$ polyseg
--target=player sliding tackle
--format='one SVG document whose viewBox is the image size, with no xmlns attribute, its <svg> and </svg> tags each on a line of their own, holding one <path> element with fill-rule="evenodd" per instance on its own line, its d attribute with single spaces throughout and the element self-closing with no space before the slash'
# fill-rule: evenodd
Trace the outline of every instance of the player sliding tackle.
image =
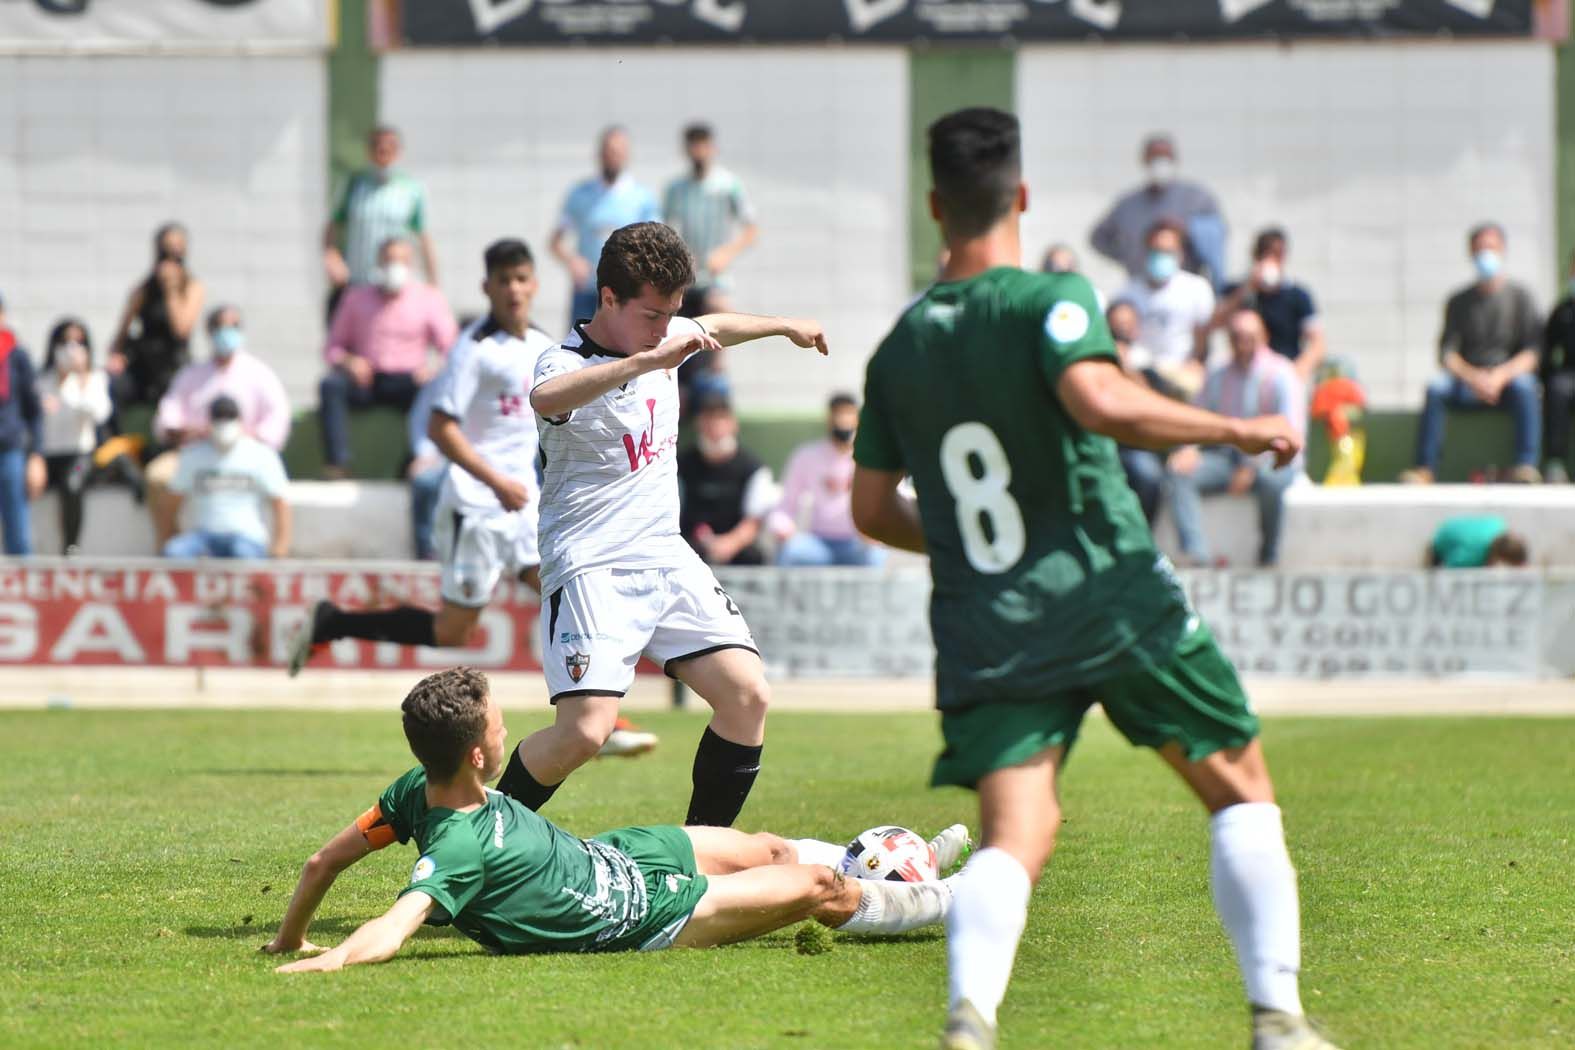
<svg viewBox="0 0 1575 1050">
<path fill-rule="evenodd" d="M 845 877 L 835 867 L 845 851 L 834 844 L 710 827 L 629 827 L 581 841 L 510 798 L 485 786 L 503 766 L 507 730 L 482 673 L 458 667 L 423 678 L 402 703 L 404 733 L 421 766 L 390 784 L 374 807 L 324 845 L 306 864 L 278 934 L 264 951 L 320 953 L 279 967 L 281 972 L 322 971 L 386 960 L 423 924 L 450 924 L 492 952 L 612 951 L 715 946 L 756 937 L 807 918 L 846 932 L 893 934 L 941 921 L 951 902 L 948 882 L 874 882 Z M 305 941 L 311 918 L 338 875 L 372 851 L 414 838 L 422 852 L 408 883 L 387 913 L 362 925 L 337 947 L 325 951 Z M 959 825 L 937 838 L 944 867 L 954 863 L 967 838 Z"/>
<path fill-rule="evenodd" d="M 1283 418 L 1229 419 L 1160 397 L 1125 379 L 1091 285 L 1081 276 L 1030 274 L 1020 269 L 1020 215 L 1027 206 L 1016 117 L 976 108 L 947 116 L 930 127 L 931 207 L 950 252 L 940 280 L 904 312 L 868 365 L 865 405 L 855 449 L 852 513 L 861 531 L 890 545 L 931 555 L 937 699 L 945 742 L 932 782 L 973 787 L 979 794 L 983 845 L 958 879 L 948 930 L 951 1016 L 941 1045 L 952 1050 L 994 1047 L 997 1008 L 1005 993 L 1033 884 L 1050 856 L 1061 820 L 1056 780 L 1087 708 L 1097 701 L 1131 743 L 1155 748 L 1210 812 L 1212 882 L 1216 907 L 1237 954 L 1253 1013 L 1255 1050 L 1330 1050 L 1304 1018 L 1297 985 L 1300 953 L 1297 887 L 1253 714 L 1236 675 L 1153 544 L 1137 501 L 1124 480 L 1113 439 L 1135 446 L 1225 445 L 1284 464 L 1296 456 L 1300 440 Z M 905 473 L 914 478 L 917 504 L 897 491 Z"/>
</svg>

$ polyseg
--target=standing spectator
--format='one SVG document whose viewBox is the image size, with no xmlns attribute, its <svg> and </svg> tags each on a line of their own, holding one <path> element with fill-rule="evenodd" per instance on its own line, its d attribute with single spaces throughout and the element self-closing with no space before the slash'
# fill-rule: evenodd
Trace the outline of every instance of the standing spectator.
<svg viewBox="0 0 1575 1050">
<path fill-rule="evenodd" d="M 1444 442 L 1447 409 L 1506 410 L 1513 416 L 1515 436 L 1514 466 L 1509 477 L 1515 482 L 1534 483 L 1542 478 L 1537 467 L 1541 425 L 1539 395 L 1536 376 L 1543 326 L 1528 289 L 1502 275 L 1506 243 L 1505 233 L 1497 223 L 1486 223 L 1471 230 L 1468 243 L 1477 280 L 1451 296 L 1446 303 L 1440 346 L 1442 372 L 1429 382 L 1419 428 L 1414 468 L 1401 473 L 1400 480 L 1407 483 L 1430 483 L 1435 475 Z"/>
<path fill-rule="evenodd" d="M 757 543 L 772 483 L 769 469 L 739 444 L 737 420 L 726 397 L 715 393 L 702 396 L 696 403 L 696 444 L 678 456 L 677 470 L 681 493 L 680 530 L 686 541 L 710 565 L 760 565 L 764 560 Z"/>
<path fill-rule="evenodd" d="M 759 238 L 755 214 L 736 175 L 716 163 L 717 147 L 713 131 L 707 124 L 695 123 L 684 129 L 683 144 L 690 166 L 689 173 L 672 181 L 665 190 L 663 206 L 664 221 L 679 233 L 696 260 L 696 282 L 686 293 L 682 315 L 692 317 L 731 310 L 727 273 L 733 262 Z"/>
<path fill-rule="evenodd" d="M 852 452 L 859 414 L 857 401 L 851 394 L 837 393 L 828 401 L 828 437 L 800 446 L 791 456 L 785 471 L 782 500 L 770 517 L 771 530 L 781 544 L 777 563 L 786 566 L 876 566 L 885 562 L 885 550 L 863 540 L 853 523 L 850 502 L 854 466 Z"/>
<path fill-rule="evenodd" d="M 1224 278 L 1225 223 L 1215 197 L 1203 186 L 1177 179 L 1178 153 L 1174 140 L 1166 133 L 1150 135 L 1142 145 L 1142 160 L 1146 183 L 1120 197 L 1092 231 L 1089 240 L 1096 251 L 1124 267 L 1133 280 L 1146 276 L 1148 261 L 1148 235 L 1158 221 L 1169 220 L 1178 225 L 1188 256 L 1177 255 L 1190 269 L 1205 271 L 1216 289 Z"/>
<path fill-rule="evenodd" d="M 599 174 L 580 182 L 569 191 L 549 245 L 551 253 L 567 268 L 573 285 L 570 324 L 593 317 L 598 303 L 595 268 L 605 242 L 614 230 L 638 222 L 660 220 L 660 211 L 654 194 L 627 173 L 630 151 L 629 136 L 624 128 L 613 125 L 604 131 L 599 141 Z"/>
<path fill-rule="evenodd" d="M 93 453 L 98 444 L 98 428 L 109 420 L 112 409 L 107 373 L 93 367 L 91 341 L 86 325 L 72 317 L 58 322 L 50 333 L 43 369 L 37 380 L 40 405 L 43 416 L 40 450 L 45 460 L 48 486 L 59 491 L 63 553 L 74 554 L 78 550 L 83 518 L 84 491 L 94 478 Z M 129 461 L 117 458 L 122 465 Z"/>
<path fill-rule="evenodd" d="M 1146 520 L 1152 525 L 1160 506 L 1165 474 L 1164 460 L 1159 453 L 1149 449 L 1119 445 L 1118 454 L 1129 485 L 1137 496 Z M 1106 317 L 1122 368 L 1133 381 L 1157 389 L 1145 373 L 1131 366 L 1131 353 L 1140 328 L 1139 314 L 1133 304 L 1125 300 L 1117 300 L 1106 310 Z"/>
<path fill-rule="evenodd" d="M 320 385 L 320 419 L 324 445 L 325 477 L 344 478 L 349 458 L 349 411 L 376 405 L 388 405 L 407 415 L 417 393 L 438 371 L 428 351 L 445 354 L 459 333 L 454 317 L 440 291 L 433 286 L 412 281 L 412 249 L 409 241 L 394 237 L 381 246 L 376 284 L 349 287 L 335 311 L 324 356 L 331 369 Z"/>
<path fill-rule="evenodd" d="M 1286 279 L 1285 272 L 1288 242 L 1285 232 L 1278 228 L 1269 228 L 1259 233 L 1254 243 L 1252 268 L 1243 280 L 1227 287 L 1215 315 L 1215 327 L 1223 327 L 1237 309 L 1244 306 L 1255 310 L 1265 323 L 1270 347 L 1292 361 L 1304 385 L 1309 387 L 1326 354 L 1325 340 L 1321 321 L 1311 294 L 1304 286 Z"/>
<path fill-rule="evenodd" d="M 184 226 L 168 222 L 155 232 L 155 263 L 152 273 L 130 292 L 106 361 L 116 412 L 135 404 L 157 405 L 177 371 L 187 363 L 189 341 L 201 317 L 205 293 L 203 283 L 191 274 L 186 264 L 189 239 Z"/>
<path fill-rule="evenodd" d="M 46 470 L 39 451 L 42 447 L 42 411 L 35 386 L 34 371 L 29 356 L 6 323 L 4 302 L 0 299 L 0 525 L 3 529 L 4 551 L 6 555 L 27 555 L 33 553 L 28 502 L 44 490 Z"/>
<path fill-rule="evenodd" d="M 427 200 L 424 185 L 396 167 L 402 152 L 402 142 L 398 130 L 385 125 L 374 128 L 368 139 L 369 167 L 354 174 L 347 182 L 323 234 L 323 265 L 333 291 L 329 305 L 330 317 L 345 286 L 376 283 L 382 245 L 391 239 L 417 238 L 428 283 L 438 284 L 434 246 L 426 227 Z"/>
<path fill-rule="evenodd" d="M 1173 220 L 1159 220 L 1149 231 L 1147 239 L 1148 250 L 1143 275 L 1133 278 L 1117 297 L 1131 302 L 1139 314 L 1140 328 L 1134 356 L 1138 368 L 1152 368 L 1166 380 L 1190 395 L 1199 389 L 1207 359 L 1209 326 L 1213 318 L 1215 303 L 1214 293 L 1205 279 L 1181 269 L 1182 230 Z"/>
<path fill-rule="evenodd" d="M 1575 258 L 1572 258 L 1565 297 L 1560 300 L 1550 315 L 1544 330 L 1539 373 L 1543 388 L 1545 425 L 1543 447 L 1545 459 L 1544 476 L 1549 483 L 1566 484 L 1570 477 L 1566 460 L 1570 448 L 1572 411 L 1575 407 Z"/>
<path fill-rule="evenodd" d="M 1261 532 L 1257 564 L 1272 567 L 1278 558 L 1284 492 L 1303 471 L 1302 455 L 1284 467 L 1276 469 L 1272 452 L 1251 458 L 1234 449 L 1187 446 L 1173 452 L 1168 461 L 1167 482 L 1183 557 L 1194 566 L 1208 564 L 1209 548 L 1202 531 L 1200 497 L 1224 492 L 1237 496 L 1253 493 L 1257 499 Z M 1266 328 L 1256 312 L 1242 307 L 1227 322 L 1232 355 L 1229 363 L 1210 372 L 1200 400 L 1201 407 L 1228 417 L 1243 419 L 1279 415 L 1289 420 L 1298 435 L 1306 434 L 1307 397 L 1292 364 L 1268 347 Z"/>
<path fill-rule="evenodd" d="M 163 530 L 157 537 L 164 557 L 192 559 L 202 557 L 255 559 L 286 556 L 291 538 L 291 509 L 287 499 L 287 478 L 281 458 L 272 448 L 246 435 L 240 416 L 240 407 L 232 397 L 220 395 L 211 403 L 208 436 L 182 448 L 175 476 L 163 498 L 168 507 L 161 518 L 172 526 L 178 521 L 183 504 L 191 500 L 192 529 L 174 536 Z M 264 512 L 265 505 L 271 506 L 273 515 L 272 540 Z"/>
<path fill-rule="evenodd" d="M 407 435 L 411 458 L 405 469 L 409 490 L 412 531 L 416 559 L 432 560 L 437 556 L 433 540 L 434 516 L 449 463 L 429 436 L 429 424 L 438 389 L 437 381 L 423 385 L 413 402 L 407 421 Z"/>
</svg>

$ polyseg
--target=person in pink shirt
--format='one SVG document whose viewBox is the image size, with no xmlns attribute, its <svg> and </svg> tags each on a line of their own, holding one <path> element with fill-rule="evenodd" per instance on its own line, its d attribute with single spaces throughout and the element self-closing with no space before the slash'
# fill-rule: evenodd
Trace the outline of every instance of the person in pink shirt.
<svg viewBox="0 0 1575 1050">
<path fill-rule="evenodd" d="M 850 495 L 854 465 L 852 452 L 859 412 L 855 397 L 839 392 L 828 403 L 828 437 L 802 445 L 791 456 L 786 469 L 782 499 L 768 521 L 772 532 L 779 542 L 778 564 L 785 566 L 878 566 L 884 562 L 885 550 L 862 539 L 852 522 Z"/>
<path fill-rule="evenodd" d="M 385 404 L 407 414 L 419 388 L 436 374 L 438 367 L 429 351 L 445 354 L 458 335 L 458 328 L 448 304 L 437 287 L 412 281 L 414 254 L 410 241 L 392 237 L 380 246 L 375 284 L 348 287 L 335 309 L 324 356 L 331 369 L 320 385 L 320 418 L 324 445 L 325 475 L 331 478 L 344 478 L 349 458 L 349 411 Z"/>
</svg>

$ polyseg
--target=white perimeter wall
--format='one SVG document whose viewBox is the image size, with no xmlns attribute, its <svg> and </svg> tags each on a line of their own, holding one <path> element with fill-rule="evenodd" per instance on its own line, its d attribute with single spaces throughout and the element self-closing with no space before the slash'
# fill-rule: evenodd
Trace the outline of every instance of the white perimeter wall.
<svg viewBox="0 0 1575 1050">
<path fill-rule="evenodd" d="M 78 313 L 90 324 L 99 353 L 107 346 L 128 291 L 152 269 L 152 232 L 160 222 L 176 218 L 192 230 L 191 266 L 208 287 L 209 301 L 235 301 L 245 310 L 253 349 L 277 365 L 298 403 L 314 403 L 323 320 L 319 238 L 326 207 L 326 74 L 322 57 L 0 57 L 0 287 L 11 324 L 40 361 L 47 327 L 61 314 Z M 199 336 L 193 350 L 206 356 L 207 341 Z"/>
<path fill-rule="evenodd" d="M 1051 241 L 1066 240 L 1080 251 L 1091 278 L 1109 292 L 1124 283 L 1118 269 L 1092 257 L 1086 235 L 1115 195 L 1138 182 L 1138 147 L 1145 133 L 1166 128 L 1178 137 L 1183 173 L 1215 190 L 1230 225 L 1229 258 L 1233 272 L 1245 268 L 1253 233 L 1267 224 L 1284 224 L 1292 238 L 1290 272 L 1311 287 L 1324 314 L 1332 352 L 1354 356 L 1376 404 L 1419 408 L 1423 383 L 1434 369 L 1443 301 L 1449 292 L 1471 280 L 1464 233 L 1475 222 L 1495 218 L 1509 231 L 1508 273 L 1530 285 L 1544 310 L 1555 293 L 1554 138 L 1553 52 L 1546 44 L 1454 42 L 1213 46 L 1033 47 L 1020 52 L 1017 79 L 1019 113 L 1024 121 L 1027 177 L 1034 194 L 1024 245 L 1036 256 Z"/>
<path fill-rule="evenodd" d="M 537 320 L 557 336 L 568 321 L 569 286 L 563 269 L 546 254 L 547 242 L 570 184 L 593 173 L 595 141 L 603 125 L 621 123 L 632 132 L 634 174 L 657 192 L 683 169 L 679 130 L 700 118 L 716 126 L 724 164 L 740 175 L 759 212 L 762 239 L 735 266 L 737 308 L 750 311 L 815 315 L 827 324 L 835 354 L 828 362 L 795 356 L 785 341 L 743 351 L 731 358 L 738 403 L 747 409 L 816 409 L 831 389 L 862 386 L 862 365 L 907 298 L 907 69 L 905 53 L 895 49 L 660 49 L 615 51 L 598 49 L 408 52 L 390 54 L 382 64 L 382 117 L 404 131 L 409 166 L 431 190 L 431 228 L 438 245 L 443 286 L 458 312 L 481 310 L 482 249 L 500 235 L 524 236 L 538 256 L 542 278 Z"/>
</svg>

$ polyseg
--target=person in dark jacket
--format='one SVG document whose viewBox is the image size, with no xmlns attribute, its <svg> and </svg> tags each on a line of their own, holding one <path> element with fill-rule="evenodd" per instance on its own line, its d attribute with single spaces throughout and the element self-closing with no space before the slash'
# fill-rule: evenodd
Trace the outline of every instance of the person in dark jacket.
<svg viewBox="0 0 1575 1050">
<path fill-rule="evenodd" d="M 1544 480 L 1550 483 L 1567 483 L 1570 478 L 1568 463 L 1572 426 L 1572 416 L 1575 412 L 1575 258 L 1572 258 L 1568 276 L 1567 293 L 1555 306 L 1545 325 L 1539 368 L 1544 403 L 1543 418 L 1544 424 L 1543 453 L 1545 457 Z"/>
<path fill-rule="evenodd" d="M 155 261 L 153 271 L 130 292 L 106 364 L 117 414 L 131 404 L 157 405 L 177 371 L 189 361 L 189 341 L 201 317 L 205 294 L 204 285 L 187 269 L 188 234 L 180 224 L 166 223 L 155 233 Z"/>
<path fill-rule="evenodd" d="M 6 323 L 3 300 L 0 300 L 0 525 L 3 529 L 4 550 L 7 555 L 27 555 L 33 553 L 28 503 L 43 489 L 46 475 L 44 462 L 38 450 L 42 447 L 42 414 L 35 386 L 34 370 L 28 354 Z"/>
<path fill-rule="evenodd" d="M 680 529 L 684 538 L 709 565 L 760 565 L 764 559 L 757 544 L 765 502 L 769 501 L 770 471 L 737 442 L 738 422 L 726 397 L 717 393 L 702 394 L 696 406 L 696 445 L 678 457 L 677 469 L 681 491 Z"/>
</svg>

